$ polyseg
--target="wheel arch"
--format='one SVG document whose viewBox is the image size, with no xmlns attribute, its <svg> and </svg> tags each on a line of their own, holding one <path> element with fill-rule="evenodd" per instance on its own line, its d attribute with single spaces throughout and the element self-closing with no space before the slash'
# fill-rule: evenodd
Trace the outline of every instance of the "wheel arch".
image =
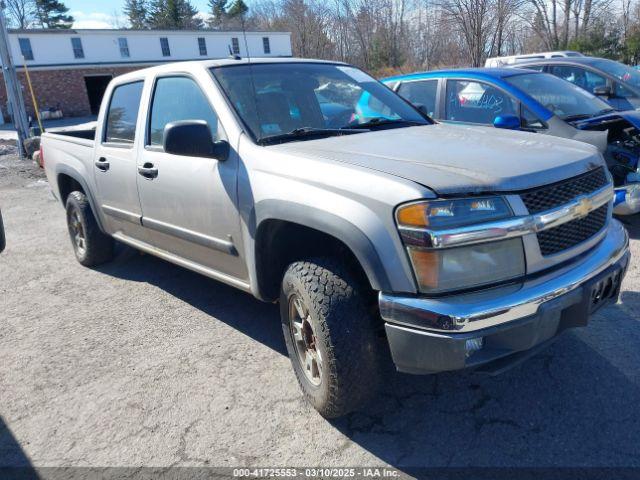
<svg viewBox="0 0 640 480">
<path fill-rule="evenodd" d="M 83 176 L 75 169 L 67 165 L 61 164 L 56 168 L 56 181 L 60 200 L 64 208 L 68 195 L 73 191 L 79 187 L 86 196 L 89 202 L 93 214 L 101 231 L 105 233 L 104 225 L 94 196 Z"/>
<path fill-rule="evenodd" d="M 335 253 L 344 254 L 345 261 L 351 263 L 354 271 L 361 276 L 372 290 L 391 290 L 391 283 L 382 260 L 370 239 L 359 227 L 343 218 L 326 211 L 299 205 L 292 206 L 279 201 L 272 204 L 269 212 L 264 212 L 255 230 L 253 252 L 254 264 L 253 268 L 256 282 L 256 293 L 259 298 L 270 300 L 277 298 L 283 271 L 293 261 L 318 255 Z"/>
</svg>

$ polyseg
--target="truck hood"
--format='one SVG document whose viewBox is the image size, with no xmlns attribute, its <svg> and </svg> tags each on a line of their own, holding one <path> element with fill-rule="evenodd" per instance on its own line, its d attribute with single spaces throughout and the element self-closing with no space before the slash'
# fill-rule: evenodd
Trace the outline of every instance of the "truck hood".
<svg viewBox="0 0 640 480">
<path fill-rule="evenodd" d="M 314 140 L 287 143 L 270 147 L 288 154 L 351 164 L 408 179 L 427 187 L 441 195 L 517 191 L 551 183 L 575 176 L 605 163 L 595 147 L 570 140 L 544 135 L 522 132 L 504 131 L 489 127 L 455 126 L 440 124 L 426 126 L 392 129 Z"/>
</svg>

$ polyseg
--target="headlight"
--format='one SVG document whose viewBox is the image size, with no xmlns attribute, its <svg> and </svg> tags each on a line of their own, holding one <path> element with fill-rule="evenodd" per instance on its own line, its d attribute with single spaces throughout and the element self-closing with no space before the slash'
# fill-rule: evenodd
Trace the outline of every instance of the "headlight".
<svg viewBox="0 0 640 480">
<path fill-rule="evenodd" d="M 451 230 L 462 227 L 505 219 L 513 216 L 510 208 L 502 197 L 488 197 L 486 198 L 430 201 L 413 203 L 400 207 L 397 211 L 396 218 L 402 233 L 418 284 L 419 290 L 425 293 L 438 293 L 484 286 L 509 280 L 525 275 L 525 264 L 523 246 L 520 238 L 515 238 L 452 248 L 434 248 L 426 242 L 428 231 Z M 423 239 L 426 243 L 421 245 L 416 239 Z"/>
<path fill-rule="evenodd" d="M 506 218 L 512 216 L 512 212 L 502 197 L 488 197 L 487 198 L 448 200 L 442 200 L 412 203 L 398 209 L 396 216 L 399 226 L 416 227 L 424 227 L 430 229 L 440 229 L 464 226 Z"/>
</svg>

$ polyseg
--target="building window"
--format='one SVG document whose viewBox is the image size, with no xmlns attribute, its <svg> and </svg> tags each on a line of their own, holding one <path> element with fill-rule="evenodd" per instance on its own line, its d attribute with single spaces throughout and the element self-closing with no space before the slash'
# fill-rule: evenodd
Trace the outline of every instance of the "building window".
<svg viewBox="0 0 640 480">
<path fill-rule="evenodd" d="M 84 58 L 84 53 L 81 41 L 81 39 L 77 37 L 72 37 L 71 40 L 74 56 L 76 59 L 80 59 Z"/>
<path fill-rule="evenodd" d="M 263 37 L 262 42 L 263 40 L 263 50 L 265 54 L 271 54 L 270 43 L 269 37 Z"/>
<path fill-rule="evenodd" d="M 230 40 L 232 40 L 232 50 L 233 54 L 239 55 L 240 54 L 240 50 L 239 41 L 237 37 L 234 37 Z"/>
<path fill-rule="evenodd" d="M 162 52 L 163 57 L 167 57 L 171 55 L 170 51 L 169 42 L 167 37 L 162 37 L 161 36 L 160 41 Z"/>
<path fill-rule="evenodd" d="M 19 44 L 21 52 L 22 55 L 25 60 L 33 60 L 34 58 L 32 49 L 30 41 L 30 39 L 26 38 L 19 38 Z"/>
<path fill-rule="evenodd" d="M 118 41 L 120 53 L 122 58 L 128 58 L 131 56 L 130 55 L 127 38 L 121 37 L 122 38 L 118 38 Z"/>
<path fill-rule="evenodd" d="M 207 51 L 206 42 L 204 37 L 199 37 L 198 39 L 199 53 L 202 56 L 207 56 Z"/>
</svg>

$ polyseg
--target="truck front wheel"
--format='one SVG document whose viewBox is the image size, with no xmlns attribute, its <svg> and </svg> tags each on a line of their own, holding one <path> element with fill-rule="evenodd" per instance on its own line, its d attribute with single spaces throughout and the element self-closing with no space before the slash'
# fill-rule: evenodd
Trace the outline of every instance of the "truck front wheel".
<svg viewBox="0 0 640 480">
<path fill-rule="evenodd" d="M 374 393 L 381 373 L 380 366 L 381 351 L 377 331 L 377 318 L 368 311 L 364 291 L 344 267 L 330 259 L 321 258 L 292 263 L 284 274 L 280 296 L 280 311 L 286 346 L 298 381 L 306 400 L 326 418 L 339 417 L 362 406 Z"/>
<path fill-rule="evenodd" d="M 69 194 L 66 203 L 66 215 L 69 234 L 76 258 L 83 265 L 89 267 L 104 263 L 112 259 L 113 255 L 113 239 L 101 231 L 94 216 L 87 198 L 83 192 L 78 191 L 74 191 Z"/>
</svg>

